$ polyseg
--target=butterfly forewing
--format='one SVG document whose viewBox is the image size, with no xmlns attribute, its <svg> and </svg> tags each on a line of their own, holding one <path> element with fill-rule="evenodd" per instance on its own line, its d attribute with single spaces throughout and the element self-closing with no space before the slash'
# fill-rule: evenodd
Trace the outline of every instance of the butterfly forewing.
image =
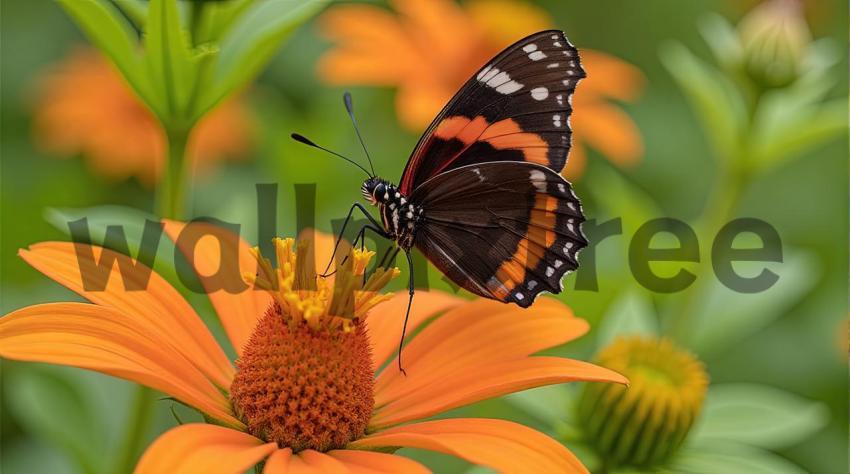
<svg viewBox="0 0 850 474">
<path fill-rule="evenodd" d="M 492 161 L 522 161 L 539 164 L 558 172 L 564 168 L 571 143 L 570 115 L 572 110 L 571 97 L 579 80 L 585 76 L 577 51 L 561 31 L 551 30 L 532 35 L 509 47 L 474 74 L 440 113 L 418 143 L 403 173 L 400 188 L 403 194 L 411 194 L 418 186 L 439 173 L 464 166 Z"/>
<path fill-rule="evenodd" d="M 548 167 L 531 163 L 519 163 L 510 161 L 475 164 L 449 170 L 430 179 L 415 190 L 411 199 L 424 207 L 425 215 L 417 230 L 415 245 L 445 274 L 459 285 L 478 295 L 528 307 L 541 291 L 561 292 L 563 275 L 578 267 L 577 254 L 587 243 L 579 228 L 584 219 L 579 202 L 567 181 Z"/>
</svg>

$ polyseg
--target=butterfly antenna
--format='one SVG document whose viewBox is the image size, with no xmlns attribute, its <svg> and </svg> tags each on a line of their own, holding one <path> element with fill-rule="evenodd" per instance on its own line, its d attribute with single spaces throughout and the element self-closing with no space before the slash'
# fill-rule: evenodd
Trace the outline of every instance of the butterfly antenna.
<svg viewBox="0 0 850 474">
<path fill-rule="evenodd" d="M 292 133 L 291 138 L 296 141 L 309 146 L 319 149 L 336 156 L 356 166 L 360 169 L 370 177 L 374 177 L 374 173 L 371 173 L 362 166 L 356 162 L 338 153 L 323 147 L 315 143 L 302 135 L 296 133 Z"/>
<path fill-rule="evenodd" d="M 344 94 L 344 103 L 358 138 L 360 142 L 369 163 L 373 177 L 375 174 L 374 167 L 372 161 L 361 134 L 357 123 L 355 117 L 354 113 L 353 108 L 352 98 L 350 93 L 346 91 Z"/>
</svg>

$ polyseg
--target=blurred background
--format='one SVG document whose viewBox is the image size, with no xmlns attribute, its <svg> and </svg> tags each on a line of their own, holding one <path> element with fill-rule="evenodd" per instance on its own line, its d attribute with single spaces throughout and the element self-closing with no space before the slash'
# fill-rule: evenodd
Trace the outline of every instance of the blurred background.
<svg viewBox="0 0 850 474">
<path fill-rule="evenodd" d="M 672 435 L 663 452 L 638 454 L 645 421 L 584 404 L 596 388 L 564 387 L 537 390 L 475 405 L 451 413 L 513 419 L 549 433 L 576 451 L 593 471 L 756 472 L 848 472 L 847 289 L 848 266 L 847 3 L 838 1 L 670 0 L 580 2 L 576 0 L 433 0 L 417 10 L 415 0 L 388 2 L 339 2 L 305 21 L 275 52 L 256 80 L 240 88 L 203 119 L 188 142 L 195 184 L 184 217 L 209 216 L 242 224 L 244 237 L 257 244 L 257 183 L 277 183 L 277 234 L 293 235 L 297 228 L 295 184 L 315 184 L 316 227 L 330 233 L 359 195 L 361 177 L 341 161 L 292 142 L 288 135 L 295 130 L 334 150 L 360 157 L 359 146 L 342 105 L 342 91 L 352 91 L 364 137 L 381 176 L 397 182 L 411 149 L 435 113 L 467 77 L 502 48 L 527 33 L 551 27 L 563 29 L 581 52 L 590 77 L 579 85 L 574 101 L 575 144 L 566 173 L 596 225 L 618 218 L 623 232 L 595 243 L 595 268 L 570 276 L 560 298 L 594 326 L 589 335 L 554 352 L 604 362 L 618 350 L 640 354 L 675 354 L 688 362 L 667 369 L 673 397 L 694 395 L 680 406 L 694 422 L 660 421 Z M 3 3 L 0 106 L 1 201 L 0 278 L 3 313 L 34 303 L 77 298 L 18 259 L 16 250 L 44 240 L 68 240 L 67 222 L 87 215 L 96 240 L 108 224 L 124 224 L 130 240 L 138 239 L 144 218 L 157 212 L 154 189 L 161 178 L 167 145 L 157 122 L 58 4 L 48 0 Z M 136 451 L 123 452 L 133 393 L 130 383 L 75 369 L 2 361 L 1 471 L 6 472 L 110 472 L 110 456 L 138 456 Z M 735 265 L 741 275 L 754 276 L 765 266 L 780 277 L 768 291 L 744 295 L 721 286 L 711 267 L 711 246 L 721 225 L 737 217 L 759 218 L 776 229 L 782 241 L 782 262 Z M 656 217 L 672 217 L 688 223 L 698 235 L 702 260 L 674 265 L 653 263 L 653 271 L 667 277 L 684 268 L 698 276 L 695 283 L 680 293 L 656 293 L 641 287 L 629 267 L 629 244 L 638 227 Z M 197 416 L 165 399 L 154 406 L 136 444 L 141 447 L 176 423 L 173 409 L 185 420 Z M 622 369 L 637 386 L 631 395 L 646 403 L 661 403 L 648 359 Z M 455 458 L 410 451 L 438 473 L 476 471 Z M 221 331 L 206 298 L 186 292 L 189 299 L 220 337 Z M 447 291 L 456 291 L 433 270 L 426 284 Z M 660 248 L 678 243 L 664 232 L 651 241 Z M 746 248 L 761 244 L 745 234 L 734 245 Z M 423 38 L 434 39 L 434 48 L 423 47 Z M 684 387 L 689 379 L 708 382 Z"/>
</svg>

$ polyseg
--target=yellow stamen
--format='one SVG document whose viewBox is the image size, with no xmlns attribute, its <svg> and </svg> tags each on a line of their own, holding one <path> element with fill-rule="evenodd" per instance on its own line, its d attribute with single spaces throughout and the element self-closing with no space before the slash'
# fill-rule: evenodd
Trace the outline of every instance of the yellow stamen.
<svg viewBox="0 0 850 474">
<path fill-rule="evenodd" d="M 317 275 L 312 242 L 275 238 L 273 242 L 277 267 L 273 267 L 271 261 L 261 255 L 258 248 L 253 249 L 252 253 L 259 263 L 257 275 L 245 275 L 245 280 L 257 288 L 269 291 L 281 309 L 281 314 L 286 316 L 291 326 L 304 322 L 313 330 L 337 330 L 348 333 L 353 329 L 352 320 L 363 319 L 371 308 L 388 299 L 392 295 L 380 292 L 390 281 L 400 273 L 398 269 L 378 269 L 363 283 L 363 277 L 375 252 L 368 250 L 353 249 L 346 260 L 338 269 L 333 280 Z"/>
</svg>

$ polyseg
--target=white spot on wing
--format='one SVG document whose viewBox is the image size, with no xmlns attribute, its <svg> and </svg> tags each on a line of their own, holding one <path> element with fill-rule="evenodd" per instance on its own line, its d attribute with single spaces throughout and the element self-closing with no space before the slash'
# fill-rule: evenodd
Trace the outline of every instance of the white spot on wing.
<svg viewBox="0 0 850 474">
<path fill-rule="evenodd" d="M 525 53 L 530 53 L 537 50 L 537 45 L 532 43 L 533 44 L 529 44 L 523 47 L 523 51 L 527 52 Z"/>
<path fill-rule="evenodd" d="M 558 186 L 558 188 L 561 193 L 565 193 L 566 191 L 565 187 L 563 183 L 559 183 Z M 573 203 L 568 203 L 568 205 L 571 205 Z"/>
<path fill-rule="evenodd" d="M 563 95 L 562 94 L 558 94 L 556 97 L 556 99 L 558 103 L 558 105 L 564 105 Z"/>
<path fill-rule="evenodd" d="M 564 263 L 560 260 L 557 260 L 557 258 L 554 262 L 554 267 L 556 268 L 560 268 L 563 264 Z"/>
<path fill-rule="evenodd" d="M 542 192 L 546 192 L 546 178 L 543 172 L 536 169 L 530 170 L 530 179 L 533 185 L 538 191 Z"/>
<path fill-rule="evenodd" d="M 549 93 L 548 89 L 545 87 L 538 87 L 531 90 L 531 94 L 534 99 L 540 101 L 544 100 L 548 97 Z"/>
<path fill-rule="evenodd" d="M 479 168 L 473 168 L 472 170 L 478 177 L 481 182 L 483 182 L 485 181 L 485 177 L 481 173 Z"/>
<path fill-rule="evenodd" d="M 569 241 L 565 243 L 563 250 L 565 254 L 569 254 L 571 249 L 574 247 L 574 243 Z"/>
<path fill-rule="evenodd" d="M 569 201 L 567 205 L 570 210 L 576 211 L 576 207 L 574 203 Z"/>
<path fill-rule="evenodd" d="M 545 271 L 547 277 L 551 277 L 554 273 L 554 268 L 550 267 L 547 267 Z"/>
<path fill-rule="evenodd" d="M 538 61 L 547 57 L 542 51 L 535 51 L 531 53 L 527 56 L 533 61 Z"/>
<path fill-rule="evenodd" d="M 521 293 L 516 293 L 515 296 L 516 299 L 521 301 L 522 300 L 524 299 L 524 295 Z"/>
<path fill-rule="evenodd" d="M 529 280 L 527 284 L 527 288 L 531 291 L 537 286 L 538 282 L 534 280 Z"/>
<path fill-rule="evenodd" d="M 561 127 L 562 125 L 561 115 L 560 114 L 557 114 L 553 115 L 553 125 L 556 127 Z"/>
<path fill-rule="evenodd" d="M 498 69 L 494 69 L 490 64 L 480 71 L 478 75 L 477 74 L 477 79 L 482 82 L 485 82 L 499 71 Z"/>
<path fill-rule="evenodd" d="M 550 69 L 554 69 L 558 67 L 559 65 L 559 63 L 555 62 L 556 63 L 551 63 L 547 65 L 547 68 Z"/>
<path fill-rule="evenodd" d="M 506 292 L 507 290 L 503 284 L 494 276 L 488 280 L 486 285 L 489 290 L 493 293 L 497 293 Z"/>
<path fill-rule="evenodd" d="M 496 86 L 496 91 L 503 94 L 510 94 L 515 92 L 523 88 L 523 85 L 515 81 L 512 80 L 497 87 Z"/>
<path fill-rule="evenodd" d="M 552 44 L 556 47 L 560 47 L 563 45 L 560 42 L 556 41 Z"/>
</svg>

